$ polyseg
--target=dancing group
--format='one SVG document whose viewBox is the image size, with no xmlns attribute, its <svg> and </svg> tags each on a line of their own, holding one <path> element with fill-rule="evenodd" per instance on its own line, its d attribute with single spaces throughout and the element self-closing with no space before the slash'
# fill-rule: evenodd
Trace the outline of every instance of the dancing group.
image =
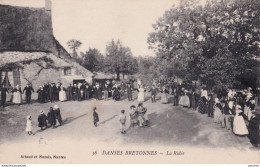
<svg viewBox="0 0 260 167">
<path fill-rule="evenodd" d="M 62 120 L 60 108 L 59 109 L 58 105 L 54 105 L 54 107 L 50 107 L 49 111 L 46 117 L 44 110 L 41 110 L 39 115 L 38 118 L 38 127 L 42 128 L 40 129 L 43 130 L 44 130 L 50 127 L 53 129 L 58 126 L 61 126 L 62 124 Z M 34 135 L 33 130 L 33 123 L 32 119 L 30 115 L 29 116 L 28 114 L 26 123 L 26 127 L 25 131 L 26 131 L 28 135 Z"/>
</svg>

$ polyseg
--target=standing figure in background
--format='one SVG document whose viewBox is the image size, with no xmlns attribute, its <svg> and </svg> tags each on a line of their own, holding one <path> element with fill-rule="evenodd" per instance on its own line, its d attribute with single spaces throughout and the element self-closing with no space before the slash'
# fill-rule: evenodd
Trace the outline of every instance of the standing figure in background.
<svg viewBox="0 0 260 167">
<path fill-rule="evenodd" d="M 1 104 L 4 108 L 5 107 L 6 99 L 6 93 L 8 93 L 8 89 L 4 86 L 6 85 L 2 85 L 1 92 Z"/>
<path fill-rule="evenodd" d="M 127 84 L 127 89 L 126 87 L 127 91 L 128 101 L 132 101 L 132 94 L 133 88 L 132 88 L 130 83 Z"/>
<path fill-rule="evenodd" d="M 152 85 L 152 88 L 148 91 L 151 92 L 151 100 L 153 104 L 156 100 L 156 97 L 158 89 L 154 86 L 156 85 Z"/>
<path fill-rule="evenodd" d="M 69 84 L 69 86 L 67 88 L 67 96 L 68 94 L 67 98 L 68 100 L 72 100 L 73 93 L 72 90 L 73 88 L 71 84 Z"/>
<path fill-rule="evenodd" d="M 194 89 L 193 88 L 191 95 L 191 102 L 192 110 L 195 111 L 197 107 L 196 100 L 196 93 Z"/>
<path fill-rule="evenodd" d="M 27 105 L 28 104 L 31 102 L 31 96 L 34 91 L 34 90 L 28 83 L 24 89 L 23 90 L 23 94 L 25 92 Z"/>
<path fill-rule="evenodd" d="M 218 98 L 215 98 L 214 113 L 214 122 L 220 124 L 221 122 L 222 115 L 222 111 L 223 109 L 221 104 Z"/>
<path fill-rule="evenodd" d="M 74 101 L 78 99 L 77 95 L 78 97 L 78 89 L 77 84 L 74 84 L 73 89 L 72 87 L 73 99 Z"/>
<path fill-rule="evenodd" d="M 44 90 L 42 86 L 41 85 L 37 91 L 38 95 L 38 102 L 40 103 L 44 103 L 45 101 L 44 94 Z"/>
<path fill-rule="evenodd" d="M 80 87 L 80 94 L 81 100 L 85 100 L 86 86 L 84 82 Z"/>
<path fill-rule="evenodd" d="M 183 93 L 181 97 L 180 96 L 179 104 L 183 106 L 184 107 L 190 107 L 190 102 L 189 98 L 187 94 L 187 90 L 183 90 Z"/>
<path fill-rule="evenodd" d="M 89 100 L 91 91 L 91 89 L 88 84 L 86 84 L 85 95 L 85 100 Z"/>
<path fill-rule="evenodd" d="M 242 107 L 240 105 L 236 105 L 236 109 L 233 124 L 233 130 L 234 134 L 239 135 L 248 135 L 248 133 L 247 126 L 246 125 L 243 117 L 242 114 L 244 114 L 242 110 Z"/>
<path fill-rule="evenodd" d="M 174 103 L 173 104 L 174 106 L 178 106 L 178 100 L 179 94 L 177 88 L 176 87 L 174 88 L 173 89 Z"/>
<path fill-rule="evenodd" d="M 109 87 L 107 83 L 105 83 L 103 91 L 104 95 L 104 100 L 107 101 L 108 99 L 108 97 Z"/>
<path fill-rule="evenodd" d="M 163 104 L 167 104 L 168 103 L 168 99 L 167 94 L 169 94 L 169 91 L 165 88 L 167 87 L 163 86 L 161 92 L 161 103 Z"/>
<path fill-rule="evenodd" d="M 22 91 L 19 85 L 17 85 L 16 88 L 15 88 L 12 90 L 13 94 L 13 103 L 16 104 L 21 104 L 22 102 Z"/>
<path fill-rule="evenodd" d="M 59 93 L 61 89 L 61 83 L 58 83 L 56 86 L 55 99 L 55 101 L 59 101 Z"/>
<path fill-rule="evenodd" d="M 94 126 L 97 127 L 97 123 L 99 122 L 99 117 L 97 111 L 96 113 L 97 108 L 95 107 L 94 106 L 93 113 L 93 118 Z"/>
<path fill-rule="evenodd" d="M 208 109 L 208 117 L 212 117 L 213 119 L 213 112 L 214 102 L 214 98 L 212 94 L 209 94 L 209 98 Z"/>
<path fill-rule="evenodd" d="M 138 93 L 138 96 L 137 101 L 140 102 L 144 102 L 145 100 L 145 91 L 146 91 L 143 86 L 144 85 L 140 85 L 140 88 L 137 89 Z"/>
<path fill-rule="evenodd" d="M 201 97 L 199 103 L 199 110 L 198 110 L 201 114 L 205 114 L 207 112 L 207 108 L 208 96 L 207 91 L 202 89 L 201 92 Z"/>
<path fill-rule="evenodd" d="M 115 101 L 119 101 L 121 97 L 120 92 L 120 90 L 117 84 L 116 84 L 113 89 L 113 98 Z"/>
<path fill-rule="evenodd" d="M 61 84 L 59 94 L 59 100 L 62 102 L 67 100 L 66 94 L 66 90 Z"/>
</svg>

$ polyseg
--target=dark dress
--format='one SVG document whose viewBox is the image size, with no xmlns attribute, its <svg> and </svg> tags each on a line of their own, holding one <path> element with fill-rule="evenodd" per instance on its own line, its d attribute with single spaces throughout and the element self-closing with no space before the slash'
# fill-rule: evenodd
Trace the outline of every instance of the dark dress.
<svg viewBox="0 0 260 167">
<path fill-rule="evenodd" d="M 212 96 L 209 101 L 208 108 L 208 117 L 213 117 L 213 109 L 214 103 L 214 99 Z"/>
<path fill-rule="evenodd" d="M 113 99 L 117 101 L 120 100 L 120 92 L 119 88 L 112 88 L 114 89 L 113 98 Z"/>
<path fill-rule="evenodd" d="M 249 134 L 248 136 L 252 145 L 256 145 L 260 143 L 260 139 L 259 128 L 259 122 L 257 118 L 257 117 L 252 118 L 254 117 L 252 117 L 249 122 L 248 131 L 249 129 Z"/>
<path fill-rule="evenodd" d="M 201 114 L 205 114 L 207 111 L 207 101 L 206 97 L 202 96 L 204 97 L 201 97 L 201 99 L 199 103 L 200 103 L 199 106 L 199 111 Z"/>
<path fill-rule="evenodd" d="M 50 109 L 50 110 L 47 115 L 48 119 L 48 122 L 53 128 L 56 124 L 56 117 L 55 113 L 53 109 Z"/>
<path fill-rule="evenodd" d="M 5 106 L 6 100 L 6 93 L 8 93 L 8 89 L 4 87 L 5 88 L 1 88 L 1 105 L 4 106 Z"/>
<path fill-rule="evenodd" d="M 58 108 L 59 109 L 54 109 L 55 117 L 58 121 L 61 126 L 62 120 L 62 118 L 60 113 L 60 109 Z"/>
<path fill-rule="evenodd" d="M 40 89 L 37 90 L 38 96 L 38 102 L 40 103 L 44 103 L 45 101 L 44 94 L 44 90 L 40 88 Z"/>
<path fill-rule="evenodd" d="M 97 112 L 95 110 L 93 113 L 93 117 L 94 125 L 97 126 L 97 122 L 99 122 L 99 117 Z"/>
<path fill-rule="evenodd" d="M 44 114 L 40 114 L 38 117 L 38 127 L 44 128 L 42 127 L 47 127 L 47 123 L 48 117 Z"/>
</svg>

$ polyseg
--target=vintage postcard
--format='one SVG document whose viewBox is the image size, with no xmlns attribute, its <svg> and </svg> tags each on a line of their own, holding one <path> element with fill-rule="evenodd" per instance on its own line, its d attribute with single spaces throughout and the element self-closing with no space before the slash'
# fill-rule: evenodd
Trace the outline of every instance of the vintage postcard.
<svg viewBox="0 0 260 167">
<path fill-rule="evenodd" d="M 260 29 L 259 24 L 260 0 L 106 0 L 0 0 L 0 130 L 0 164 L 122 164 L 191 164 L 260 164 L 260 159 L 260 97 Z"/>
</svg>

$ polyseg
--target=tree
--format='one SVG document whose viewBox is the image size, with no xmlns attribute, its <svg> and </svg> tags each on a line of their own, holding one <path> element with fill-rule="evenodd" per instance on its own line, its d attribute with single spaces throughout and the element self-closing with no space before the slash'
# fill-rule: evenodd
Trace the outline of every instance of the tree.
<svg viewBox="0 0 260 167">
<path fill-rule="evenodd" d="M 136 73 L 138 69 L 137 61 L 133 56 L 130 48 L 123 46 L 121 42 L 118 40 L 115 42 L 113 39 L 111 42 L 110 41 L 106 47 L 106 49 L 105 66 L 105 71 L 111 73 L 115 73 L 117 76 L 118 81 L 119 79 L 120 74 L 122 74 L 124 79 L 124 77 L 125 74 L 131 74 L 129 75 Z"/>
<path fill-rule="evenodd" d="M 225 0 L 207 1 L 204 6 L 199 6 L 197 1 L 186 0 L 181 2 L 179 7 L 174 7 L 168 11 L 153 25 L 155 32 L 150 33 L 148 40 L 150 47 L 156 51 L 161 60 L 165 60 L 175 62 L 180 62 L 182 66 L 178 67 L 187 74 L 181 77 L 192 81 L 198 79 L 209 87 L 215 87 L 220 85 L 226 87 L 232 88 L 245 86 L 241 80 L 241 76 L 245 75 L 251 69 L 256 67 L 255 57 L 259 57 L 259 49 L 260 39 L 258 22 L 259 18 L 260 1 L 256 0 Z M 251 83 L 246 86 L 252 86 L 256 83 Z M 175 71 L 173 74 L 176 75 Z"/>
<path fill-rule="evenodd" d="M 76 51 L 81 45 L 82 44 L 79 40 L 73 39 L 72 39 L 68 41 L 67 44 L 70 49 L 71 51 L 72 49 L 72 57 L 77 58 L 78 56 L 77 52 Z"/>
<path fill-rule="evenodd" d="M 101 54 L 99 50 L 95 48 L 93 49 L 89 48 L 89 49 L 85 54 L 81 52 L 81 57 L 83 58 L 83 62 L 82 65 L 86 68 L 92 72 L 97 71 L 95 72 L 99 71 L 103 71 L 104 60 L 104 56 Z"/>
</svg>

